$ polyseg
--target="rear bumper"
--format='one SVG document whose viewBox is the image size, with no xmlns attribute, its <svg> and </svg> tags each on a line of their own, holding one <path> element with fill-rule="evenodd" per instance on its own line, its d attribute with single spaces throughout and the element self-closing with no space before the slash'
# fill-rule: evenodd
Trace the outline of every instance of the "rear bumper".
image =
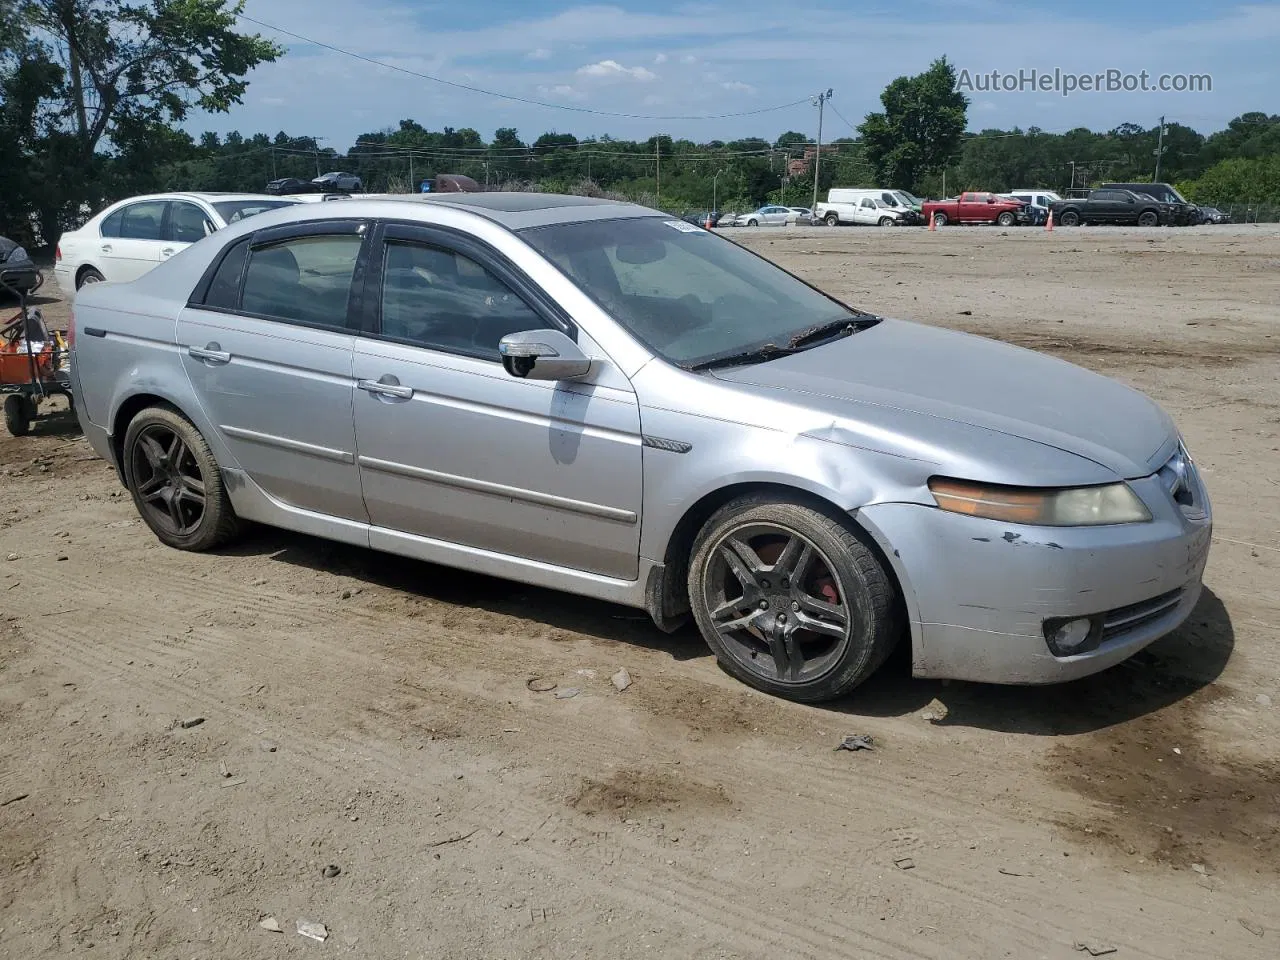
<svg viewBox="0 0 1280 960">
<path fill-rule="evenodd" d="M 885 548 L 903 585 L 914 638 L 913 662 L 915 675 L 998 683 L 1037 684 L 1067 681 L 1103 670 L 1123 660 L 1181 625 L 1198 601 L 1211 536 L 1212 520 L 1186 521 L 1153 477 L 1131 484 L 1157 516 L 1149 523 L 1087 528 L 1022 527 L 959 515 L 916 504 L 886 504 L 863 508 L 857 516 Z M 1096 649 L 1073 656 L 1055 657 L 1045 640 L 1044 625 L 1049 619 L 1097 616 L 1108 624 Z"/>
</svg>

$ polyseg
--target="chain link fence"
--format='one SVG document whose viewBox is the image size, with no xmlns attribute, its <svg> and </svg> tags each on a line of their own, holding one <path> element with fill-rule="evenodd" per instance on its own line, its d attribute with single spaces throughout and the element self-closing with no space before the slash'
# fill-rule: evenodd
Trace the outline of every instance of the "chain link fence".
<svg viewBox="0 0 1280 960">
<path fill-rule="evenodd" d="M 1219 205 L 1217 208 L 1227 215 L 1230 221 L 1234 223 L 1273 223 L 1280 222 L 1280 204 L 1258 204 L 1241 203 L 1237 204 Z"/>
</svg>

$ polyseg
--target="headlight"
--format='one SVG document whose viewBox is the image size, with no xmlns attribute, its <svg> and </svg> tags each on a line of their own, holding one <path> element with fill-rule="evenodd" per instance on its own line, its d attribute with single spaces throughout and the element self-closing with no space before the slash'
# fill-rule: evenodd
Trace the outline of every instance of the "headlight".
<svg viewBox="0 0 1280 960">
<path fill-rule="evenodd" d="M 1080 526 L 1146 522 L 1152 519 L 1150 512 L 1128 485 L 1122 482 L 1098 486 L 1057 489 L 1048 489 L 999 486 L 934 477 L 928 485 L 939 507 L 948 511 L 1010 523 L 1049 526 Z"/>
</svg>

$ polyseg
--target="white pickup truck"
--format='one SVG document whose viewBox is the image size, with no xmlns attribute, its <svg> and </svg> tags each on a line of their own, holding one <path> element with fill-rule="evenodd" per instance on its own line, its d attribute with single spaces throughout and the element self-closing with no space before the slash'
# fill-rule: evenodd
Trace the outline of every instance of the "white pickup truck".
<svg viewBox="0 0 1280 960">
<path fill-rule="evenodd" d="M 919 201 L 903 191 L 874 188 L 834 188 L 829 191 L 826 203 L 819 203 L 814 211 L 815 219 L 831 226 L 850 224 L 890 226 L 922 223 L 919 213 Z"/>
</svg>

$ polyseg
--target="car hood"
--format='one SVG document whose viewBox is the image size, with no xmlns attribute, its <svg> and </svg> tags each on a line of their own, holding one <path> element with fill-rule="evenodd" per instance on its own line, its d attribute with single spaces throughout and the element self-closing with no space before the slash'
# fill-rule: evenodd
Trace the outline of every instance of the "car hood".
<svg viewBox="0 0 1280 960">
<path fill-rule="evenodd" d="M 822 406 L 834 414 L 851 416 L 848 405 L 887 407 L 982 428 L 1051 446 L 1090 460 L 1127 479 L 1148 475 L 1160 465 L 1154 461 L 1175 432 L 1169 416 L 1148 397 L 1118 382 L 1056 358 L 989 339 L 899 320 L 884 320 L 874 326 L 834 342 L 766 362 L 713 371 L 719 379 L 766 390 L 824 398 Z"/>
</svg>

